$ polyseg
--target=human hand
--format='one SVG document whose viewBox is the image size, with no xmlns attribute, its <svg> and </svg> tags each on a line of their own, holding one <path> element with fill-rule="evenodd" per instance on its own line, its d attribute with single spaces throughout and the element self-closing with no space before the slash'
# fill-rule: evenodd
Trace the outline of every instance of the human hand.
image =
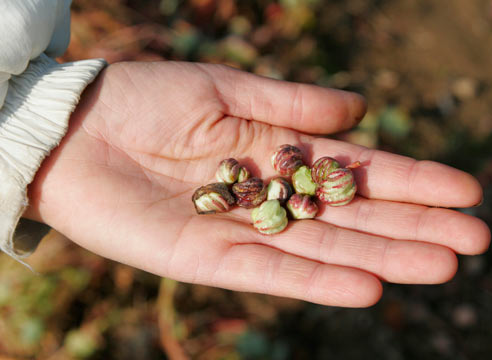
<svg viewBox="0 0 492 360">
<path fill-rule="evenodd" d="M 296 298 L 327 305 L 359 307 L 372 305 L 381 297 L 381 281 L 410 284 L 433 284 L 448 281 L 454 274 L 458 265 L 455 253 L 478 254 L 488 249 L 490 230 L 481 220 L 443 207 L 469 207 L 481 202 L 482 191 L 476 180 L 468 174 L 435 162 L 421 161 L 307 134 L 326 134 L 351 128 L 364 116 L 365 102 L 356 94 L 267 79 L 221 66 L 186 63 L 163 62 L 159 63 L 123 63 L 110 66 L 84 93 L 63 143 L 45 160 L 30 189 L 31 205 L 25 216 L 43 221 L 91 251 L 150 272 L 182 281 Z M 302 149 L 309 163 L 322 156 L 333 156 L 345 165 L 359 159 L 365 166 L 354 171 L 358 185 L 358 196 L 347 206 L 335 208 L 321 207 L 318 219 L 291 222 L 284 232 L 271 236 L 259 234 L 250 224 L 250 211 L 239 208 L 227 213 L 197 216 L 191 200 L 194 189 L 214 181 L 217 165 L 223 158 L 234 157 L 251 169 L 254 175 L 266 179 L 275 175 L 270 163 L 270 156 L 279 144 L 294 144 Z"/>
</svg>

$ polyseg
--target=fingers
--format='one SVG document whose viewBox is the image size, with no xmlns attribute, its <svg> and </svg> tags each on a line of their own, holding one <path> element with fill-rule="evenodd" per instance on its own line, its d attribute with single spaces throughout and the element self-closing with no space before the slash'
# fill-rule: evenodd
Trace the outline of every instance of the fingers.
<svg viewBox="0 0 492 360">
<path fill-rule="evenodd" d="M 316 262 L 293 255 L 259 244 L 243 244 L 232 246 L 221 259 L 220 263 L 213 276 L 212 285 L 242 291 L 250 291 L 300 299 L 325 305 L 351 307 L 364 307 L 371 306 L 379 300 L 382 292 L 381 283 L 372 275 L 359 270 Z"/>
<path fill-rule="evenodd" d="M 342 165 L 346 165 L 357 160 L 361 162 L 363 166 L 354 170 L 359 194 L 367 198 L 405 202 L 444 207 L 467 207 L 476 205 L 482 201 L 482 188 L 476 179 L 469 174 L 451 167 L 431 161 L 417 161 L 410 158 L 381 151 L 369 149 L 362 147 L 338 141 L 323 139 L 314 139 L 312 144 L 313 161 L 322 156 L 331 156 L 341 161 Z"/>
<path fill-rule="evenodd" d="M 338 160 L 342 166 L 346 166 L 356 161 L 360 161 L 362 166 L 353 170 L 358 188 L 358 194 L 367 198 L 442 207 L 453 207 L 462 208 L 478 205 L 482 200 L 482 189 L 478 181 L 469 174 L 446 165 L 431 161 L 418 161 L 407 157 L 334 140 L 282 132 L 277 132 L 273 135 L 260 139 L 252 146 L 248 150 L 247 156 L 255 160 L 254 164 L 259 170 L 254 174 L 266 179 L 270 177 L 277 176 L 270 162 L 270 157 L 281 144 L 288 143 L 299 147 L 303 152 L 306 164 L 310 165 L 320 157 L 329 156 Z"/>
<path fill-rule="evenodd" d="M 298 256 L 294 253 L 288 253 L 260 243 L 262 235 L 258 233 L 248 224 L 240 220 L 233 220 L 221 215 L 191 217 L 184 227 L 180 224 L 180 236 L 171 247 L 165 247 L 163 239 L 156 241 L 145 242 L 146 251 L 145 262 L 142 264 L 141 248 L 127 251 L 128 257 L 136 257 L 140 267 L 151 272 L 183 281 L 221 287 L 233 290 L 255 292 L 295 298 L 326 305 L 352 307 L 369 307 L 379 300 L 382 290 L 380 281 L 373 275 L 361 270 L 323 263 Z"/>
<path fill-rule="evenodd" d="M 431 208 L 424 206 L 386 201 L 365 199 L 357 196 L 349 205 L 337 207 L 329 207 L 318 201 L 319 212 L 316 220 L 322 222 L 340 227 L 378 236 L 400 240 L 425 242 L 445 246 L 460 254 L 469 255 L 481 254 L 487 250 L 490 244 L 491 235 L 489 227 L 481 220 L 472 216 L 448 209 L 438 208 Z M 239 219 L 249 221 L 250 213 L 237 209 L 232 213 Z"/>
<path fill-rule="evenodd" d="M 457 268 L 457 259 L 453 252 L 447 248 L 429 243 L 398 240 L 393 240 L 337 227 L 312 220 L 292 222 L 284 232 L 270 236 L 264 236 L 260 234 L 254 234 L 256 241 L 289 253 L 322 263 L 359 269 L 372 273 L 389 282 L 413 284 L 435 284 L 449 281 L 454 275 Z M 238 240 L 251 242 L 251 236 L 242 232 L 236 235 Z"/>
<path fill-rule="evenodd" d="M 240 243 L 261 243 L 285 252 L 323 263 L 354 268 L 372 273 L 389 282 L 413 284 L 435 284 L 449 281 L 454 275 L 457 268 L 457 260 L 455 254 L 446 247 L 419 241 L 396 240 L 342 228 L 315 220 L 292 221 L 283 232 L 273 235 L 262 235 L 251 227 L 253 226 L 230 220 L 228 227 L 234 231 L 223 235 L 225 240 L 230 241 L 234 244 Z M 236 212 L 235 216 L 243 215 Z"/>
<path fill-rule="evenodd" d="M 227 115 L 258 121 L 276 126 L 291 128 L 303 132 L 317 134 L 327 134 L 349 129 L 359 122 L 363 117 L 366 111 L 366 103 L 363 97 L 357 94 L 343 91 L 323 88 L 316 86 L 275 80 L 236 70 L 225 66 L 210 65 L 201 66 L 202 69 L 211 75 L 215 83 L 218 95 L 224 104 Z"/>
<path fill-rule="evenodd" d="M 318 219 L 331 224 L 364 232 L 397 239 L 404 239 L 422 241 L 447 246 L 459 254 L 473 255 L 485 252 L 490 245 L 490 231 L 487 225 L 480 219 L 458 212 L 447 209 L 437 208 L 430 208 L 423 206 L 368 199 L 357 197 L 348 205 L 340 207 L 330 207 L 321 205 Z"/>
</svg>

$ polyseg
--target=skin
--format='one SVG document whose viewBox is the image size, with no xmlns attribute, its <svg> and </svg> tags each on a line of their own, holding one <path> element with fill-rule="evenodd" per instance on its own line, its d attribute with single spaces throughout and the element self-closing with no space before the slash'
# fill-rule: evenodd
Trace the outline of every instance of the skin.
<svg viewBox="0 0 492 360">
<path fill-rule="evenodd" d="M 31 205 L 24 216 L 45 222 L 82 246 L 105 257 L 160 275 L 187 282 L 302 299 L 319 304 L 350 307 L 371 306 L 382 296 L 382 281 L 409 284 L 436 284 L 451 280 L 457 269 L 456 253 L 473 255 L 484 252 L 489 247 L 490 231 L 481 220 L 446 208 L 474 206 L 482 200 L 482 189 L 471 175 L 438 163 L 413 159 L 316 136 L 352 128 L 363 116 L 367 105 L 362 97 L 352 93 L 267 79 L 219 65 L 163 62 L 159 63 L 122 63 L 109 66 L 85 92 L 71 120 L 68 133 L 60 145 L 44 162 L 29 190 Z M 213 181 L 217 165 L 224 158 L 235 157 L 255 175 L 267 180 L 276 175 L 270 164 L 270 156 L 280 144 L 293 144 L 303 149 L 308 165 L 321 156 L 335 156 L 343 166 L 361 160 L 362 166 L 354 171 L 359 188 L 357 197 L 347 206 L 332 208 L 321 206 L 318 219 L 291 222 L 284 232 L 271 236 L 259 234 L 250 224 L 250 211 L 238 207 L 228 213 L 197 216 L 191 200 L 194 189 Z"/>
</svg>

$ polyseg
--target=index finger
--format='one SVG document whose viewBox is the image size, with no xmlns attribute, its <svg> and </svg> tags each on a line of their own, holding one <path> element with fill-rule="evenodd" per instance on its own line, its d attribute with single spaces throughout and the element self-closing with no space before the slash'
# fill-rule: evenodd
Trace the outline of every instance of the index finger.
<svg viewBox="0 0 492 360">
<path fill-rule="evenodd" d="M 294 129 L 305 133 L 318 134 L 328 134 L 349 129 L 358 123 L 365 114 L 367 106 L 364 98 L 356 93 L 326 88 L 314 85 L 296 83 L 272 79 L 241 71 L 221 65 L 208 65 L 200 67 L 213 78 L 217 94 L 224 106 L 224 111 L 231 116 L 257 121 L 276 126 Z"/>
<path fill-rule="evenodd" d="M 299 147 L 303 152 L 305 165 L 311 166 L 319 157 L 328 156 L 336 159 L 343 167 L 360 160 L 361 166 L 352 170 L 358 187 L 357 194 L 370 199 L 387 200 L 397 202 L 411 203 L 430 206 L 463 208 L 481 204 L 483 191 L 480 184 L 472 175 L 449 166 L 437 162 L 424 160 L 420 161 L 407 157 L 327 138 L 317 138 L 292 132 L 279 131 L 259 139 L 253 146 L 249 146 L 247 153 L 249 157 L 258 161 L 257 168 L 260 169 L 256 175 L 266 179 L 279 175 L 274 170 L 270 162 L 270 157 L 277 149 L 279 145 L 288 143 Z"/>
</svg>

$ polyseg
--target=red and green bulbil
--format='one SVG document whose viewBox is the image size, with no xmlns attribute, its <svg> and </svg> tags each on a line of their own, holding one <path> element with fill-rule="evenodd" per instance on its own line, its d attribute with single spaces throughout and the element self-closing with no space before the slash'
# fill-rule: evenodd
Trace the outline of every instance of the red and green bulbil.
<svg viewBox="0 0 492 360">
<path fill-rule="evenodd" d="M 354 197 L 357 190 L 357 186 L 352 170 L 360 166 L 358 161 L 346 167 L 341 167 L 337 160 L 326 156 L 319 159 L 310 167 L 304 163 L 301 150 L 293 145 L 285 144 L 278 147 L 271 158 L 272 167 L 282 176 L 271 179 L 267 187 L 260 178 L 252 177 L 247 168 L 240 165 L 238 161 L 232 158 L 221 161 L 216 172 L 216 178 L 219 182 L 204 186 L 196 190 L 192 198 L 198 214 L 209 214 L 228 211 L 235 205 L 253 210 L 251 214 L 253 225 L 258 231 L 264 234 L 274 234 L 282 231 L 286 228 L 288 221 L 288 215 L 283 206 L 287 208 L 292 219 L 312 219 L 316 217 L 318 210 L 315 198 L 330 206 L 338 206 L 347 205 Z"/>
</svg>

